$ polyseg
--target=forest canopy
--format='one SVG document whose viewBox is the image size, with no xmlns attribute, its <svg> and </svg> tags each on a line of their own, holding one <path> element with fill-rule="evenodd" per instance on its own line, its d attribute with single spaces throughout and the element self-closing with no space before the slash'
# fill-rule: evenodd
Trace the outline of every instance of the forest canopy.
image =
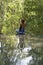
<svg viewBox="0 0 43 65">
<path fill-rule="evenodd" d="M 26 33 L 30 33 L 30 32 L 34 34 L 43 34 L 43 0 L 2 0 L 4 1 L 0 0 L 0 33 L 7 34 L 15 34 L 16 33 L 16 29 L 20 28 L 19 27 L 19 23 L 21 18 L 24 18 L 26 22 L 26 29 L 25 27 Z"/>
</svg>

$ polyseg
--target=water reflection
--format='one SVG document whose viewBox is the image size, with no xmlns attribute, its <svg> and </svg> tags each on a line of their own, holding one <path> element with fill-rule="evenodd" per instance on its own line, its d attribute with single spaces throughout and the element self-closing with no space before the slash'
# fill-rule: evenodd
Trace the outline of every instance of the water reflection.
<svg viewBox="0 0 43 65">
<path fill-rule="evenodd" d="M 39 63 L 40 60 L 40 63 L 42 63 L 43 60 L 43 38 L 38 38 L 38 37 L 29 37 L 29 36 L 25 37 L 24 43 L 25 42 L 25 48 L 24 49 L 22 49 L 22 53 L 21 50 L 17 48 L 18 45 L 17 44 L 19 43 L 19 38 L 16 35 L 15 38 L 13 38 L 9 36 L 9 37 L 6 37 L 6 39 L 4 39 L 4 47 L 5 47 L 3 51 L 5 50 L 7 52 L 7 57 L 10 58 L 10 65 L 27 65 L 30 64 L 31 65 L 30 63 L 34 63 L 33 65 L 37 65 Z M 13 44 L 13 47 L 15 45 L 16 48 L 12 48 L 12 47 L 10 47 L 10 44 Z M 0 47 L 1 47 L 1 42 L 0 42 Z M 3 56 L 5 55 L 5 52 Z M 39 64 L 39 65 L 42 65 L 42 64 Z M 15 39 L 17 39 L 16 41 Z M 10 48 L 12 48 L 11 50 Z M 9 43 L 11 43 L 9 44 Z M 13 36 L 14 37 L 14 36 Z M 11 39 L 10 38 L 11 38 Z M 2 41 L 3 42 L 3 41 Z M 17 42 L 18 41 L 18 42 Z M 10 49 L 10 50 L 9 50 Z M 6 58 L 5 58 L 6 59 Z M 7 62 L 8 63 L 8 62 Z M 35 64 L 36 63 L 36 64 Z M 6 64 L 5 64 L 6 65 Z"/>
<path fill-rule="evenodd" d="M 18 61 L 17 61 L 16 65 L 28 65 L 26 64 L 30 62 L 31 59 L 32 61 L 32 56 L 26 57 L 28 54 L 28 52 L 33 48 L 29 47 L 28 48 L 24 48 L 22 51 L 23 54 L 24 52 L 24 58 Z M 17 63 L 20 62 L 19 64 Z"/>
<path fill-rule="evenodd" d="M 14 51 L 16 54 L 16 56 L 12 58 L 14 58 L 14 64 L 17 65 L 27 65 L 30 61 L 31 59 L 32 61 L 32 56 L 28 56 L 29 51 L 33 48 L 29 47 L 28 48 L 24 48 L 21 53 L 21 50 L 17 49 Z"/>
<path fill-rule="evenodd" d="M 32 60 L 32 56 L 28 56 L 30 57 L 27 57 L 23 59 L 20 60 L 20 58 L 17 62 L 16 65 L 25 65 L 30 64 L 28 63 Z"/>
</svg>

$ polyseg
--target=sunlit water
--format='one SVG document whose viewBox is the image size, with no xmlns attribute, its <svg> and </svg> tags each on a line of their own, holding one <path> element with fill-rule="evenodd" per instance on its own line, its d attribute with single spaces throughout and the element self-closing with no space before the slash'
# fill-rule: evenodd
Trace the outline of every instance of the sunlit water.
<svg viewBox="0 0 43 65">
<path fill-rule="evenodd" d="M 20 60 L 20 58 L 16 64 L 17 65 L 25 65 L 29 64 L 30 60 L 32 60 L 32 56 L 28 56 L 30 57 L 27 57 L 23 59 Z"/>
<path fill-rule="evenodd" d="M 29 45 L 22 50 L 22 53 L 19 49 L 19 53 L 18 51 L 14 59 L 14 65 L 28 65 L 31 60 L 33 59 L 32 56 L 33 55 L 31 55 L 27 57 L 27 55 L 28 55 L 30 50 L 32 49 L 31 45 L 35 45 L 35 43 L 38 47 L 39 44 L 39 47 L 42 42 L 43 42 L 41 38 L 41 41 L 40 38 L 33 38 L 35 39 L 31 38 L 31 39 L 27 41 L 30 41 L 25 44 L 28 44 L 29 42 L 30 46 Z M 19 40 L 18 38 L 18 42 L 19 44 Z"/>
<path fill-rule="evenodd" d="M 32 60 L 32 56 L 28 56 L 30 57 L 25 57 L 22 59 L 18 59 L 17 63 L 15 64 L 18 65 L 25 65 L 29 64 L 30 60 Z M 22 50 L 22 54 L 24 52 L 25 56 L 26 55 L 29 53 L 27 52 L 31 50 L 31 47 L 27 48 L 25 48 Z"/>
<path fill-rule="evenodd" d="M 25 65 L 29 64 L 30 60 L 32 60 L 32 56 L 28 56 L 27 58 L 27 56 L 29 52 L 32 48 L 30 47 L 27 48 L 27 47 L 23 49 L 21 53 L 21 50 L 17 50 L 17 49 L 13 52 L 17 53 L 13 61 L 14 62 L 13 65 Z"/>
<path fill-rule="evenodd" d="M 13 55 L 14 53 L 15 55 L 16 56 L 12 56 L 10 60 L 11 64 L 12 65 L 28 65 L 31 60 L 33 59 L 32 56 L 33 55 L 28 56 L 29 52 L 32 48 L 31 45 L 34 46 L 35 44 L 35 48 L 37 46 L 41 46 L 42 43 L 43 45 L 43 39 L 41 38 L 42 39 L 38 38 L 28 38 L 30 39 L 26 38 L 29 40 L 26 41 L 25 39 L 25 43 L 28 45 L 23 49 L 22 48 L 22 52 L 20 49 L 14 49 Z M 18 39 L 18 43 L 19 43 L 19 37 Z M 0 43 L 0 48 L 1 46 L 1 41 Z M 18 44 L 16 45 L 18 46 Z M 1 51 L 0 50 L 0 52 L 1 52 Z"/>
</svg>

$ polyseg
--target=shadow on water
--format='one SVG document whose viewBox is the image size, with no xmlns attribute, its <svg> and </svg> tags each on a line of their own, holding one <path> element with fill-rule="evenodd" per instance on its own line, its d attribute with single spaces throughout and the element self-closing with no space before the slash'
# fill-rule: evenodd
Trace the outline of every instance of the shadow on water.
<svg viewBox="0 0 43 65">
<path fill-rule="evenodd" d="M 2 59 L 0 59 L 0 63 L 3 60 L 3 65 L 42 65 L 43 64 L 43 38 L 42 37 L 31 37 L 31 36 L 28 36 L 29 35 L 25 36 L 24 43 L 25 43 L 25 46 L 24 49 L 22 49 L 22 51 L 19 48 L 17 48 L 17 45 L 20 42 L 18 41 L 19 37 L 18 36 L 14 36 L 14 35 L 13 36 L 4 36 L 4 37 L 2 37 L 3 39 L 0 38 L 1 40 L 0 40 L 0 44 L 3 43 L 3 51 L 2 54 L 0 54 L 0 56 L 2 56 Z M 0 50 L 2 50 L 1 47 L 0 47 Z M 14 44 L 12 45 L 12 44 Z M 1 46 L 1 45 L 0 46 Z M 1 53 L 1 52 L 0 53 Z M 8 61 L 9 60 L 9 61 Z"/>
</svg>

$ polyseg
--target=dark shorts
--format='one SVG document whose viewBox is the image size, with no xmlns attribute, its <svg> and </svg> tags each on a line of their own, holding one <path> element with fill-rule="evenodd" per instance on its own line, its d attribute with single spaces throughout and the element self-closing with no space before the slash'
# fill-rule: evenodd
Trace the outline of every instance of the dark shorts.
<svg viewBox="0 0 43 65">
<path fill-rule="evenodd" d="M 24 34 L 24 29 L 18 30 L 19 29 L 16 30 L 17 34 L 22 35 Z"/>
</svg>

